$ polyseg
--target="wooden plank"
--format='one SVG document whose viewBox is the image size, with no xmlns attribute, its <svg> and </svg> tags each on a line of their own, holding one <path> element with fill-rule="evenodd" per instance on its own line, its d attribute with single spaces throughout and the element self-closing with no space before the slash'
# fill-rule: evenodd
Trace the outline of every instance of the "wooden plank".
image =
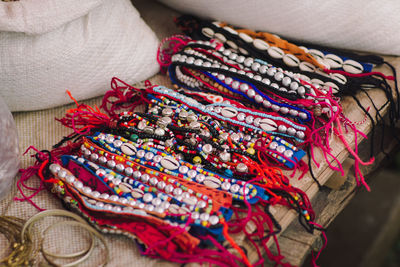
<svg viewBox="0 0 400 267">
<path fill-rule="evenodd" d="M 334 190 L 327 188 L 323 188 L 315 197 L 312 202 L 314 209 L 318 215 L 316 222 L 320 224 L 324 227 L 328 227 L 335 218 L 347 205 L 354 196 L 357 188 L 354 176 L 350 174 L 342 187 L 338 190 Z M 313 234 L 308 233 L 294 220 L 288 227 L 279 237 L 278 240 L 280 242 L 282 255 L 284 255 L 287 261 L 294 265 L 301 265 L 311 250 L 318 250 L 322 244 L 319 231 L 317 231 Z M 363 167 L 363 170 L 368 180 L 374 176 L 376 171 L 381 168 L 381 163 L 385 162 L 392 151 L 396 151 L 397 143 L 394 139 L 386 147 L 390 148 L 389 155 L 381 152 L 376 156 L 376 160 L 373 165 Z M 397 216 L 392 217 L 397 218 Z"/>
</svg>

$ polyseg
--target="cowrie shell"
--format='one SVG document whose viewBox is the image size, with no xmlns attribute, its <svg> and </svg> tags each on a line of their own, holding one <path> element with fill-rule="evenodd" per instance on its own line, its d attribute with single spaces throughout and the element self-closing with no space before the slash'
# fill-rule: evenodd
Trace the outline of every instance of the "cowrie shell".
<svg viewBox="0 0 400 267">
<path fill-rule="evenodd" d="M 230 47 L 236 50 L 237 48 L 238 50 L 238 46 L 233 42 L 229 40 L 229 41 L 226 42 Z"/>
<path fill-rule="evenodd" d="M 324 54 L 320 51 L 315 49 L 309 49 L 308 53 L 309 51 L 309 55 L 310 54 L 317 59 L 318 58 L 324 59 L 322 58 L 324 58 Z"/>
<path fill-rule="evenodd" d="M 223 107 L 221 111 L 221 115 L 227 118 L 231 118 L 236 116 L 238 113 L 239 112 L 235 109 L 231 107 Z"/>
<path fill-rule="evenodd" d="M 331 75 L 332 79 L 333 79 L 337 81 L 342 84 L 346 84 L 347 83 L 347 79 L 344 75 L 337 73 L 332 73 Z"/>
<path fill-rule="evenodd" d="M 230 27 L 226 26 L 222 28 L 224 29 L 232 34 L 237 35 L 238 34 L 237 31 Z"/>
<path fill-rule="evenodd" d="M 169 170 L 175 170 L 179 168 L 179 162 L 177 160 L 170 156 L 166 156 L 162 158 L 160 162 L 163 167 Z"/>
<path fill-rule="evenodd" d="M 129 143 L 125 143 L 123 144 L 122 144 L 120 148 L 122 152 L 126 155 L 130 156 L 135 154 L 137 151 L 136 147 L 133 145 Z"/>
<path fill-rule="evenodd" d="M 214 37 L 220 41 L 220 42 L 225 43 L 227 40 L 225 36 L 223 34 L 219 33 L 215 33 Z"/>
<path fill-rule="evenodd" d="M 271 46 L 269 44 L 264 41 L 260 39 L 254 39 L 253 43 L 254 47 L 255 47 L 260 50 L 269 50 L 267 49 Z"/>
<path fill-rule="evenodd" d="M 267 51 L 269 55 L 273 58 L 278 59 L 282 58 L 284 55 L 284 53 L 280 48 L 276 47 L 272 47 L 274 46 L 270 47 L 269 47 Z"/>
<path fill-rule="evenodd" d="M 178 211 L 179 214 L 185 214 L 190 213 L 190 210 L 188 208 L 184 207 L 180 207 Z"/>
<path fill-rule="evenodd" d="M 311 83 L 315 85 L 319 85 L 320 86 L 324 84 L 324 82 L 319 79 L 313 78 L 315 79 L 311 79 Z"/>
<path fill-rule="evenodd" d="M 239 33 L 239 37 L 246 42 L 249 43 L 253 42 L 253 38 L 248 35 L 245 33 Z"/>
<path fill-rule="evenodd" d="M 325 82 L 324 87 L 327 90 L 329 90 L 329 88 L 332 88 L 332 91 L 334 94 L 339 92 L 339 88 L 335 83 L 331 82 Z"/>
<path fill-rule="evenodd" d="M 189 205 L 194 205 L 198 202 L 197 201 L 196 197 L 193 196 L 183 199 L 183 202 Z"/>
<path fill-rule="evenodd" d="M 125 193 L 128 193 L 132 191 L 133 189 L 131 185 L 126 183 L 120 183 L 118 186 L 121 191 Z"/>
<path fill-rule="evenodd" d="M 201 30 L 204 35 L 210 38 L 212 38 L 214 36 L 214 32 L 211 28 L 205 27 L 206 28 L 202 28 L 202 30 Z"/>
<path fill-rule="evenodd" d="M 299 46 L 300 50 L 301 49 L 306 53 L 308 53 L 309 50 L 305 47 L 303 46 Z"/>
<path fill-rule="evenodd" d="M 242 53 L 244 55 L 248 55 L 249 54 L 248 51 L 243 48 L 239 47 L 238 49 L 240 53 Z"/>
<path fill-rule="evenodd" d="M 221 180 L 215 177 L 209 176 L 207 176 L 204 180 L 203 184 L 207 186 L 207 187 L 214 188 L 218 188 L 220 187 L 222 183 Z"/>
<path fill-rule="evenodd" d="M 324 56 L 324 58 L 325 62 L 329 65 L 331 69 L 334 69 L 341 68 L 343 64 L 343 60 L 339 57 L 336 55 L 332 54 L 328 54 Z"/>
<path fill-rule="evenodd" d="M 297 67 L 299 65 L 300 61 L 297 57 L 291 54 L 286 54 L 283 58 L 283 62 L 287 65 L 291 67 Z"/>
<path fill-rule="evenodd" d="M 302 61 L 299 65 L 300 70 L 307 72 L 314 72 L 316 68 L 314 65 L 308 62 Z"/>
<path fill-rule="evenodd" d="M 277 129 L 277 125 L 273 120 L 266 118 L 265 118 L 260 121 L 260 127 L 265 131 L 275 131 Z"/>
<path fill-rule="evenodd" d="M 144 193 L 141 189 L 137 188 L 133 188 L 135 189 L 132 189 L 131 193 L 132 197 L 137 198 L 141 198 L 144 194 Z"/>
<path fill-rule="evenodd" d="M 168 209 L 168 211 L 172 213 L 173 214 L 179 214 L 180 207 L 179 206 L 175 204 L 171 204 Z"/>
<path fill-rule="evenodd" d="M 343 67 L 344 71 L 349 72 L 347 73 L 357 74 L 362 73 L 364 69 L 362 65 L 358 62 L 348 59 L 350 60 L 345 60 L 343 63 Z"/>
</svg>

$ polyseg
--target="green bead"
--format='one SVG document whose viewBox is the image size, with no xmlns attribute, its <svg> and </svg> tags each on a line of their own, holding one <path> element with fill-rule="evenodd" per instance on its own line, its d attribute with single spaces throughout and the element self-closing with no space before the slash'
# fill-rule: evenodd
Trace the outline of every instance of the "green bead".
<svg viewBox="0 0 400 267">
<path fill-rule="evenodd" d="M 134 142 L 136 142 L 138 139 L 138 135 L 134 134 L 133 133 L 130 137 L 130 140 Z"/>
</svg>

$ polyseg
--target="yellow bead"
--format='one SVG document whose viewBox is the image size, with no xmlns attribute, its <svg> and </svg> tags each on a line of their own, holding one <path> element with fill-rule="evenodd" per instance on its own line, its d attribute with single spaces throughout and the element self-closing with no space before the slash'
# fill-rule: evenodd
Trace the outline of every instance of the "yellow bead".
<svg viewBox="0 0 400 267">
<path fill-rule="evenodd" d="M 199 156 L 195 156 L 193 159 L 193 163 L 196 164 L 200 164 L 202 161 L 200 157 Z"/>
<path fill-rule="evenodd" d="M 202 221 L 201 224 L 205 227 L 207 227 L 208 224 L 207 221 Z"/>
<path fill-rule="evenodd" d="M 256 154 L 255 153 L 255 149 L 253 147 L 249 147 L 246 151 L 248 151 L 246 152 L 252 155 Z"/>
</svg>

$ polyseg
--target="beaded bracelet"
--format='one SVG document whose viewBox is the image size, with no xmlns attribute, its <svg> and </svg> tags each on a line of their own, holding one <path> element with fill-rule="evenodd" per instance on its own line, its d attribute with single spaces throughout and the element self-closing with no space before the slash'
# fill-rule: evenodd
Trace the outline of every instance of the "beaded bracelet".
<svg viewBox="0 0 400 267">
<path fill-rule="evenodd" d="M 64 147 L 61 142 L 54 151 L 38 156 L 38 174 L 48 188 L 66 203 L 66 207 L 80 214 L 102 232 L 123 234 L 136 239 L 143 254 L 179 262 L 197 261 L 233 266 L 249 263 L 246 255 L 230 236 L 228 231 L 242 232 L 256 245 L 258 241 L 268 251 L 264 243 L 279 232 L 280 226 L 268 211 L 269 206 L 282 205 L 294 210 L 299 214 L 299 221 L 309 232 L 314 229 L 312 222 L 315 218 L 311 205 L 305 193 L 290 185 L 289 180 L 279 168 L 270 166 L 266 156 L 279 158 L 288 167 L 298 167 L 305 152 L 289 142 L 304 140 L 294 133 L 291 137 L 277 136 L 280 130 L 268 132 L 270 125 L 274 123 L 309 134 L 308 126 L 272 112 L 257 111 L 229 98 L 219 98 L 215 95 L 183 91 L 177 92 L 161 86 L 153 86 L 141 91 L 130 87 L 126 91 L 127 96 L 139 93 L 148 103 L 146 112 L 123 112 L 117 117 L 111 118 L 97 110 L 84 105 L 69 110 L 67 116 L 60 120 L 63 124 L 74 129 L 75 133 L 63 140 L 68 142 Z M 235 256 L 220 246 L 225 240 L 241 257 Z M 244 230 L 250 222 L 260 229 L 252 234 Z M 241 121 L 239 113 L 245 114 L 245 119 Z M 118 106 L 130 107 L 128 102 Z M 67 141 L 76 137 L 74 142 Z"/>
</svg>

